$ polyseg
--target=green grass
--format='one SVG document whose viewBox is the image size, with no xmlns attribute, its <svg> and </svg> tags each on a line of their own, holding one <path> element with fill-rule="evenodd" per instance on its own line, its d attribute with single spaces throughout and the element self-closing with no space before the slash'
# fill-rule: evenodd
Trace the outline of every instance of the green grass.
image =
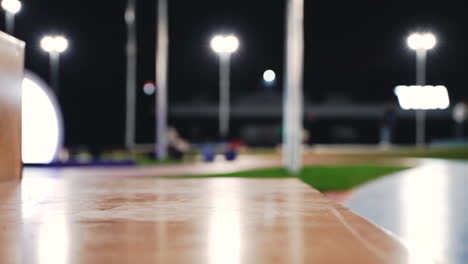
<svg viewBox="0 0 468 264">
<path fill-rule="evenodd" d="M 289 178 L 296 177 L 320 191 L 341 191 L 351 189 L 359 185 L 388 174 L 407 169 L 406 167 L 384 166 L 371 166 L 366 165 L 362 166 L 319 166 L 305 167 L 299 175 L 293 175 L 284 170 L 279 168 L 271 169 L 254 170 L 227 174 L 206 175 L 192 176 L 181 176 L 175 178 L 203 178 L 224 177 L 247 178 Z"/>
<path fill-rule="evenodd" d="M 302 180 L 320 191 L 337 191 L 348 190 L 360 185 L 388 174 L 394 173 L 408 168 L 403 167 L 380 166 L 332 166 L 328 167 L 306 167 L 298 177 Z"/>
</svg>

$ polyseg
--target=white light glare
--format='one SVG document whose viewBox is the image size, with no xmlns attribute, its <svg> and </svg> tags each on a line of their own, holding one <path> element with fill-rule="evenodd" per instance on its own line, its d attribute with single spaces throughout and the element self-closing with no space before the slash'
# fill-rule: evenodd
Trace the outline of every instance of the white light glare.
<svg viewBox="0 0 468 264">
<path fill-rule="evenodd" d="M 231 35 L 225 38 L 226 51 L 229 53 L 233 53 L 233 52 L 237 51 L 237 50 L 239 46 L 239 42 L 237 38 L 235 36 Z"/>
<path fill-rule="evenodd" d="M 61 53 L 68 49 L 68 40 L 62 36 L 57 36 L 55 39 L 55 47 L 57 52 Z"/>
<path fill-rule="evenodd" d="M 398 86 L 394 89 L 395 94 L 398 98 L 400 106 L 405 110 L 415 109 L 422 110 L 447 109 L 450 105 L 450 101 L 448 92 L 446 86 Z"/>
<path fill-rule="evenodd" d="M 272 70 L 268 70 L 264 72 L 263 77 L 264 81 L 270 83 L 274 81 L 275 81 L 276 77 L 276 75 L 274 71 Z"/>
<path fill-rule="evenodd" d="M 414 50 L 429 50 L 435 47 L 437 43 L 436 37 L 433 34 L 429 33 L 422 34 L 418 33 L 414 33 L 409 36 L 407 40 L 407 43 L 410 48 Z"/>
<path fill-rule="evenodd" d="M 9 13 L 13 14 L 17 14 L 21 9 L 22 8 L 22 4 L 20 1 L 16 0 L 3 0 L 1 3 L 2 8 Z"/>
<path fill-rule="evenodd" d="M 233 35 L 226 36 L 218 35 L 212 39 L 211 44 L 212 49 L 217 53 L 232 53 L 236 51 L 239 47 L 239 40 Z"/>
<path fill-rule="evenodd" d="M 46 36 L 42 38 L 41 43 L 41 47 L 47 52 L 54 52 L 61 53 L 67 50 L 68 46 L 68 41 L 65 37 L 61 36 Z"/>
<path fill-rule="evenodd" d="M 223 52 L 224 48 L 224 37 L 220 36 L 216 36 L 212 39 L 211 43 L 211 46 L 214 51 L 218 53 L 219 53 Z"/>
<path fill-rule="evenodd" d="M 60 126 L 61 118 L 57 107 L 51 93 L 48 93 L 43 86 L 29 78 L 25 77 L 22 84 L 22 159 L 24 163 L 41 164 L 51 163 L 55 158 L 60 147 L 62 131 Z"/>
</svg>

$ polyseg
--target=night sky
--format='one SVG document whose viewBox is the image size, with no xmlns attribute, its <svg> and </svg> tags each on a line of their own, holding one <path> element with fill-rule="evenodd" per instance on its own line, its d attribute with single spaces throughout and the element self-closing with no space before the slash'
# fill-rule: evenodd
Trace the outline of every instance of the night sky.
<svg viewBox="0 0 468 264">
<path fill-rule="evenodd" d="M 426 1 L 375 1 L 371 2 L 343 1 L 305 1 L 305 64 L 304 89 L 307 99 L 314 103 L 320 103 L 331 93 L 346 95 L 355 103 L 383 103 L 393 98 L 393 87 L 400 84 L 414 84 L 415 53 L 406 47 L 406 36 L 417 30 L 433 32 L 438 38 L 438 46 L 428 54 L 427 84 L 439 84 L 448 86 L 453 101 L 458 101 L 467 96 L 468 81 L 466 77 L 468 62 L 468 18 L 461 2 L 438 1 L 436 5 Z M 39 47 L 40 38 L 46 33 L 61 33 L 70 39 L 70 48 L 61 58 L 62 79 L 60 101 L 64 111 L 67 146 L 77 146 L 82 144 L 123 145 L 125 99 L 125 26 L 123 16 L 127 1 L 23 0 L 23 10 L 16 18 L 16 36 L 27 42 L 26 67 L 48 81 L 48 57 Z M 232 91 L 234 97 L 254 93 L 263 89 L 260 81 L 262 72 L 270 67 L 282 76 L 285 0 L 220 0 L 208 1 L 170 0 L 170 102 L 187 102 L 195 98 L 216 102 L 218 95 L 218 59 L 209 46 L 212 35 L 222 32 L 237 34 L 242 46 L 232 59 Z M 154 79 L 155 22 L 155 1 L 142 0 L 138 2 L 137 20 L 139 31 L 139 73 L 138 77 L 139 117 L 151 114 L 149 110 L 154 98 L 143 95 L 141 87 L 145 81 Z M 138 129 L 148 129 L 153 126 L 139 118 Z M 279 94 L 282 87 L 281 82 L 274 87 Z"/>
</svg>

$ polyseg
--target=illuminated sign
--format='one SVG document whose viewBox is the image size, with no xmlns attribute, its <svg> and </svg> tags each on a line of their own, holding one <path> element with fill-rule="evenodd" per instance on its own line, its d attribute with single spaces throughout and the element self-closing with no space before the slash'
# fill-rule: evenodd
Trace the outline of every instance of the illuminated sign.
<svg viewBox="0 0 468 264">
<path fill-rule="evenodd" d="M 450 101 L 448 92 L 446 86 L 397 86 L 394 91 L 399 101 L 400 107 L 405 110 L 415 109 L 416 110 L 424 110 L 443 109 L 447 109 L 450 105 Z"/>
</svg>

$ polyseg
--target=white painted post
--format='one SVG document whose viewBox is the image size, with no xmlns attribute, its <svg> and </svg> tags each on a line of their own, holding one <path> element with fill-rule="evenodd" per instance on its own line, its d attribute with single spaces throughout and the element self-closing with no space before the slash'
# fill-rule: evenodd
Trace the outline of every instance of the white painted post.
<svg viewBox="0 0 468 264">
<path fill-rule="evenodd" d="M 157 157 L 161 161 L 166 159 L 167 155 L 167 149 L 168 145 L 167 138 L 167 111 L 168 105 L 167 101 L 168 79 L 168 66 L 169 44 L 168 5 L 167 0 L 158 0 L 158 7 L 157 31 L 156 64 L 156 84 L 157 89 L 156 96 L 156 149 L 155 149 Z"/>
<path fill-rule="evenodd" d="M 125 19 L 127 26 L 127 37 L 126 56 L 127 60 L 126 65 L 126 106 L 125 141 L 125 146 L 128 151 L 132 151 L 135 143 L 136 109 L 136 103 L 137 61 L 137 41 L 136 18 L 136 0 L 128 0 L 127 7 L 125 13 Z"/>
<path fill-rule="evenodd" d="M 304 0 L 288 0 L 287 6 L 286 25 L 285 59 L 286 65 L 285 70 L 284 99 L 283 128 L 284 126 L 283 139 L 283 158 L 285 166 L 289 172 L 297 174 L 302 168 L 302 142 L 303 120 L 303 94 L 302 90 L 303 82 L 303 61 L 304 39 L 304 27 L 303 23 L 304 5 Z"/>
</svg>

